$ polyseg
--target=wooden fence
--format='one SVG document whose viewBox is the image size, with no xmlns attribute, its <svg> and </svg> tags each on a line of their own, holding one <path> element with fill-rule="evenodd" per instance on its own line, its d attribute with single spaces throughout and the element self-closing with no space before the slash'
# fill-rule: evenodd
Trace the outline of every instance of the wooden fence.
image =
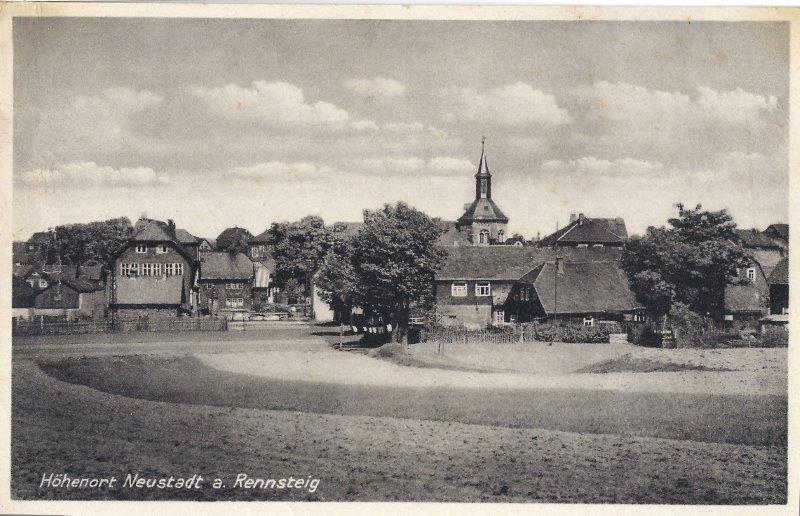
<svg viewBox="0 0 800 516">
<path fill-rule="evenodd" d="M 209 331 L 227 331 L 227 320 L 223 318 L 202 319 L 198 318 L 172 319 L 158 319 L 150 320 L 146 318 L 131 320 L 103 321 L 73 321 L 63 320 L 46 322 L 44 318 L 37 320 L 20 320 L 14 319 L 12 325 L 12 335 L 24 336 L 41 335 L 58 335 L 110 333 L 151 332 Z"/>
<path fill-rule="evenodd" d="M 429 331 L 423 331 L 421 337 L 421 342 L 439 342 L 448 344 L 457 343 L 488 343 L 501 344 L 535 340 L 533 330 L 524 330 L 515 328 L 513 331 L 506 331 L 502 332 L 498 331 L 480 330 L 459 330 L 437 329 Z"/>
</svg>

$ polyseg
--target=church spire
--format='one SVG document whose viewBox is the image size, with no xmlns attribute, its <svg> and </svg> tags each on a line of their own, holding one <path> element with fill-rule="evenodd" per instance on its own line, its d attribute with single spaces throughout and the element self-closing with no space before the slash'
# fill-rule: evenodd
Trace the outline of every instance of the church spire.
<svg viewBox="0 0 800 516">
<path fill-rule="evenodd" d="M 484 135 L 481 142 L 482 147 L 481 154 L 476 175 L 476 199 L 484 198 L 489 199 L 491 198 L 491 173 L 489 172 L 488 165 L 485 154 L 485 145 L 486 137 Z"/>
</svg>

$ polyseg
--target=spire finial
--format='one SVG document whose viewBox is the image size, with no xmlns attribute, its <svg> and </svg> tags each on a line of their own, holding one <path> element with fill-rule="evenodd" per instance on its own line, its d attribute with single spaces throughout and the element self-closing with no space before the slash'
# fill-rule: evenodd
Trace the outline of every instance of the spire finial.
<svg viewBox="0 0 800 516">
<path fill-rule="evenodd" d="M 482 154 L 485 148 L 485 142 L 487 138 L 485 135 L 483 135 L 481 140 L 482 148 Z"/>
</svg>

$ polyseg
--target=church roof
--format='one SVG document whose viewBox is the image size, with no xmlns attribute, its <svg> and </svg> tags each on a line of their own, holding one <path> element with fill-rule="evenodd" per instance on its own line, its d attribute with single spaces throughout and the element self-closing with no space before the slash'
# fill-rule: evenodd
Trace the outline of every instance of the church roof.
<svg viewBox="0 0 800 516">
<path fill-rule="evenodd" d="M 478 198 L 469 205 L 462 216 L 457 221 L 458 225 L 468 224 L 474 221 L 492 222 L 493 221 L 507 223 L 509 219 L 490 198 Z"/>
</svg>

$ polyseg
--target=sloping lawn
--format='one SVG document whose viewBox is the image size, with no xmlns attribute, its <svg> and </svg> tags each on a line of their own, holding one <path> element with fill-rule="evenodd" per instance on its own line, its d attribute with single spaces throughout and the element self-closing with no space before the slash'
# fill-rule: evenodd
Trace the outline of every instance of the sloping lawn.
<svg viewBox="0 0 800 516">
<path fill-rule="evenodd" d="M 71 358 L 40 362 L 40 367 L 53 377 L 68 382 L 90 386 L 101 391 L 142 399 L 176 403 L 296 411 L 326 414 L 399 417 L 421 420 L 455 422 L 516 428 L 535 428 L 575 432 L 787 447 L 787 397 L 768 395 L 722 395 L 539 389 L 471 389 L 358 386 L 285 381 L 215 370 L 191 356 L 169 357 L 125 356 L 120 357 Z"/>
<path fill-rule="evenodd" d="M 12 402 L 11 494 L 16 499 L 62 499 L 285 500 L 507 502 L 761 504 L 786 503 L 786 448 L 561 432 L 549 430 L 471 425 L 451 422 L 237 408 L 228 405 L 301 407 L 348 414 L 366 402 L 363 412 L 415 412 L 434 419 L 469 413 L 472 403 L 480 420 L 509 415 L 511 410 L 494 412 L 490 408 L 503 393 L 488 393 L 489 404 L 475 396 L 462 400 L 434 392 L 427 402 L 422 391 L 368 389 L 355 390 L 266 381 L 208 370 L 195 360 L 129 357 L 120 359 L 77 360 L 45 365 L 54 374 L 135 396 L 170 399 L 169 403 L 113 395 L 81 385 L 63 383 L 46 374 L 29 360 L 13 363 Z M 63 472 L 75 477 L 141 474 L 150 477 L 197 474 L 226 481 L 222 489 L 181 490 L 129 489 L 80 491 L 37 487 L 43 474 Z M 320 480 L 318 491 L 235 489 L 230 485 L 238 473 L 270 478 L 314 476 Z M 766 400 L 732 400 L 724 403 L 733 417 L 735 406 L 748 426 L 747 410 L 781 413 L 780 403 L 772 402 L 772 410 L 756 407 Z M 555 401 L 596 413 L 602 411 L 586 402 L 577 403 L 567 392 Z M 528 392 L 531 402 L 541 408 L 547 405 Z M 521 409 L 524 399 L 513 398 L 509 404 Z M 658 401 L 651 414 L 671 406 Z M 715 413 L 716 424 L 721 426 L 724 410 Z M 676 426 L 688 415 L 676 412 Z M 701 404 L 709 410 L 720 399 Z M 770 421 L 780 427 L 780 418 L 772 415 Z M 530 412 L 522 420 L 532 423 Z"/>
</svg>

